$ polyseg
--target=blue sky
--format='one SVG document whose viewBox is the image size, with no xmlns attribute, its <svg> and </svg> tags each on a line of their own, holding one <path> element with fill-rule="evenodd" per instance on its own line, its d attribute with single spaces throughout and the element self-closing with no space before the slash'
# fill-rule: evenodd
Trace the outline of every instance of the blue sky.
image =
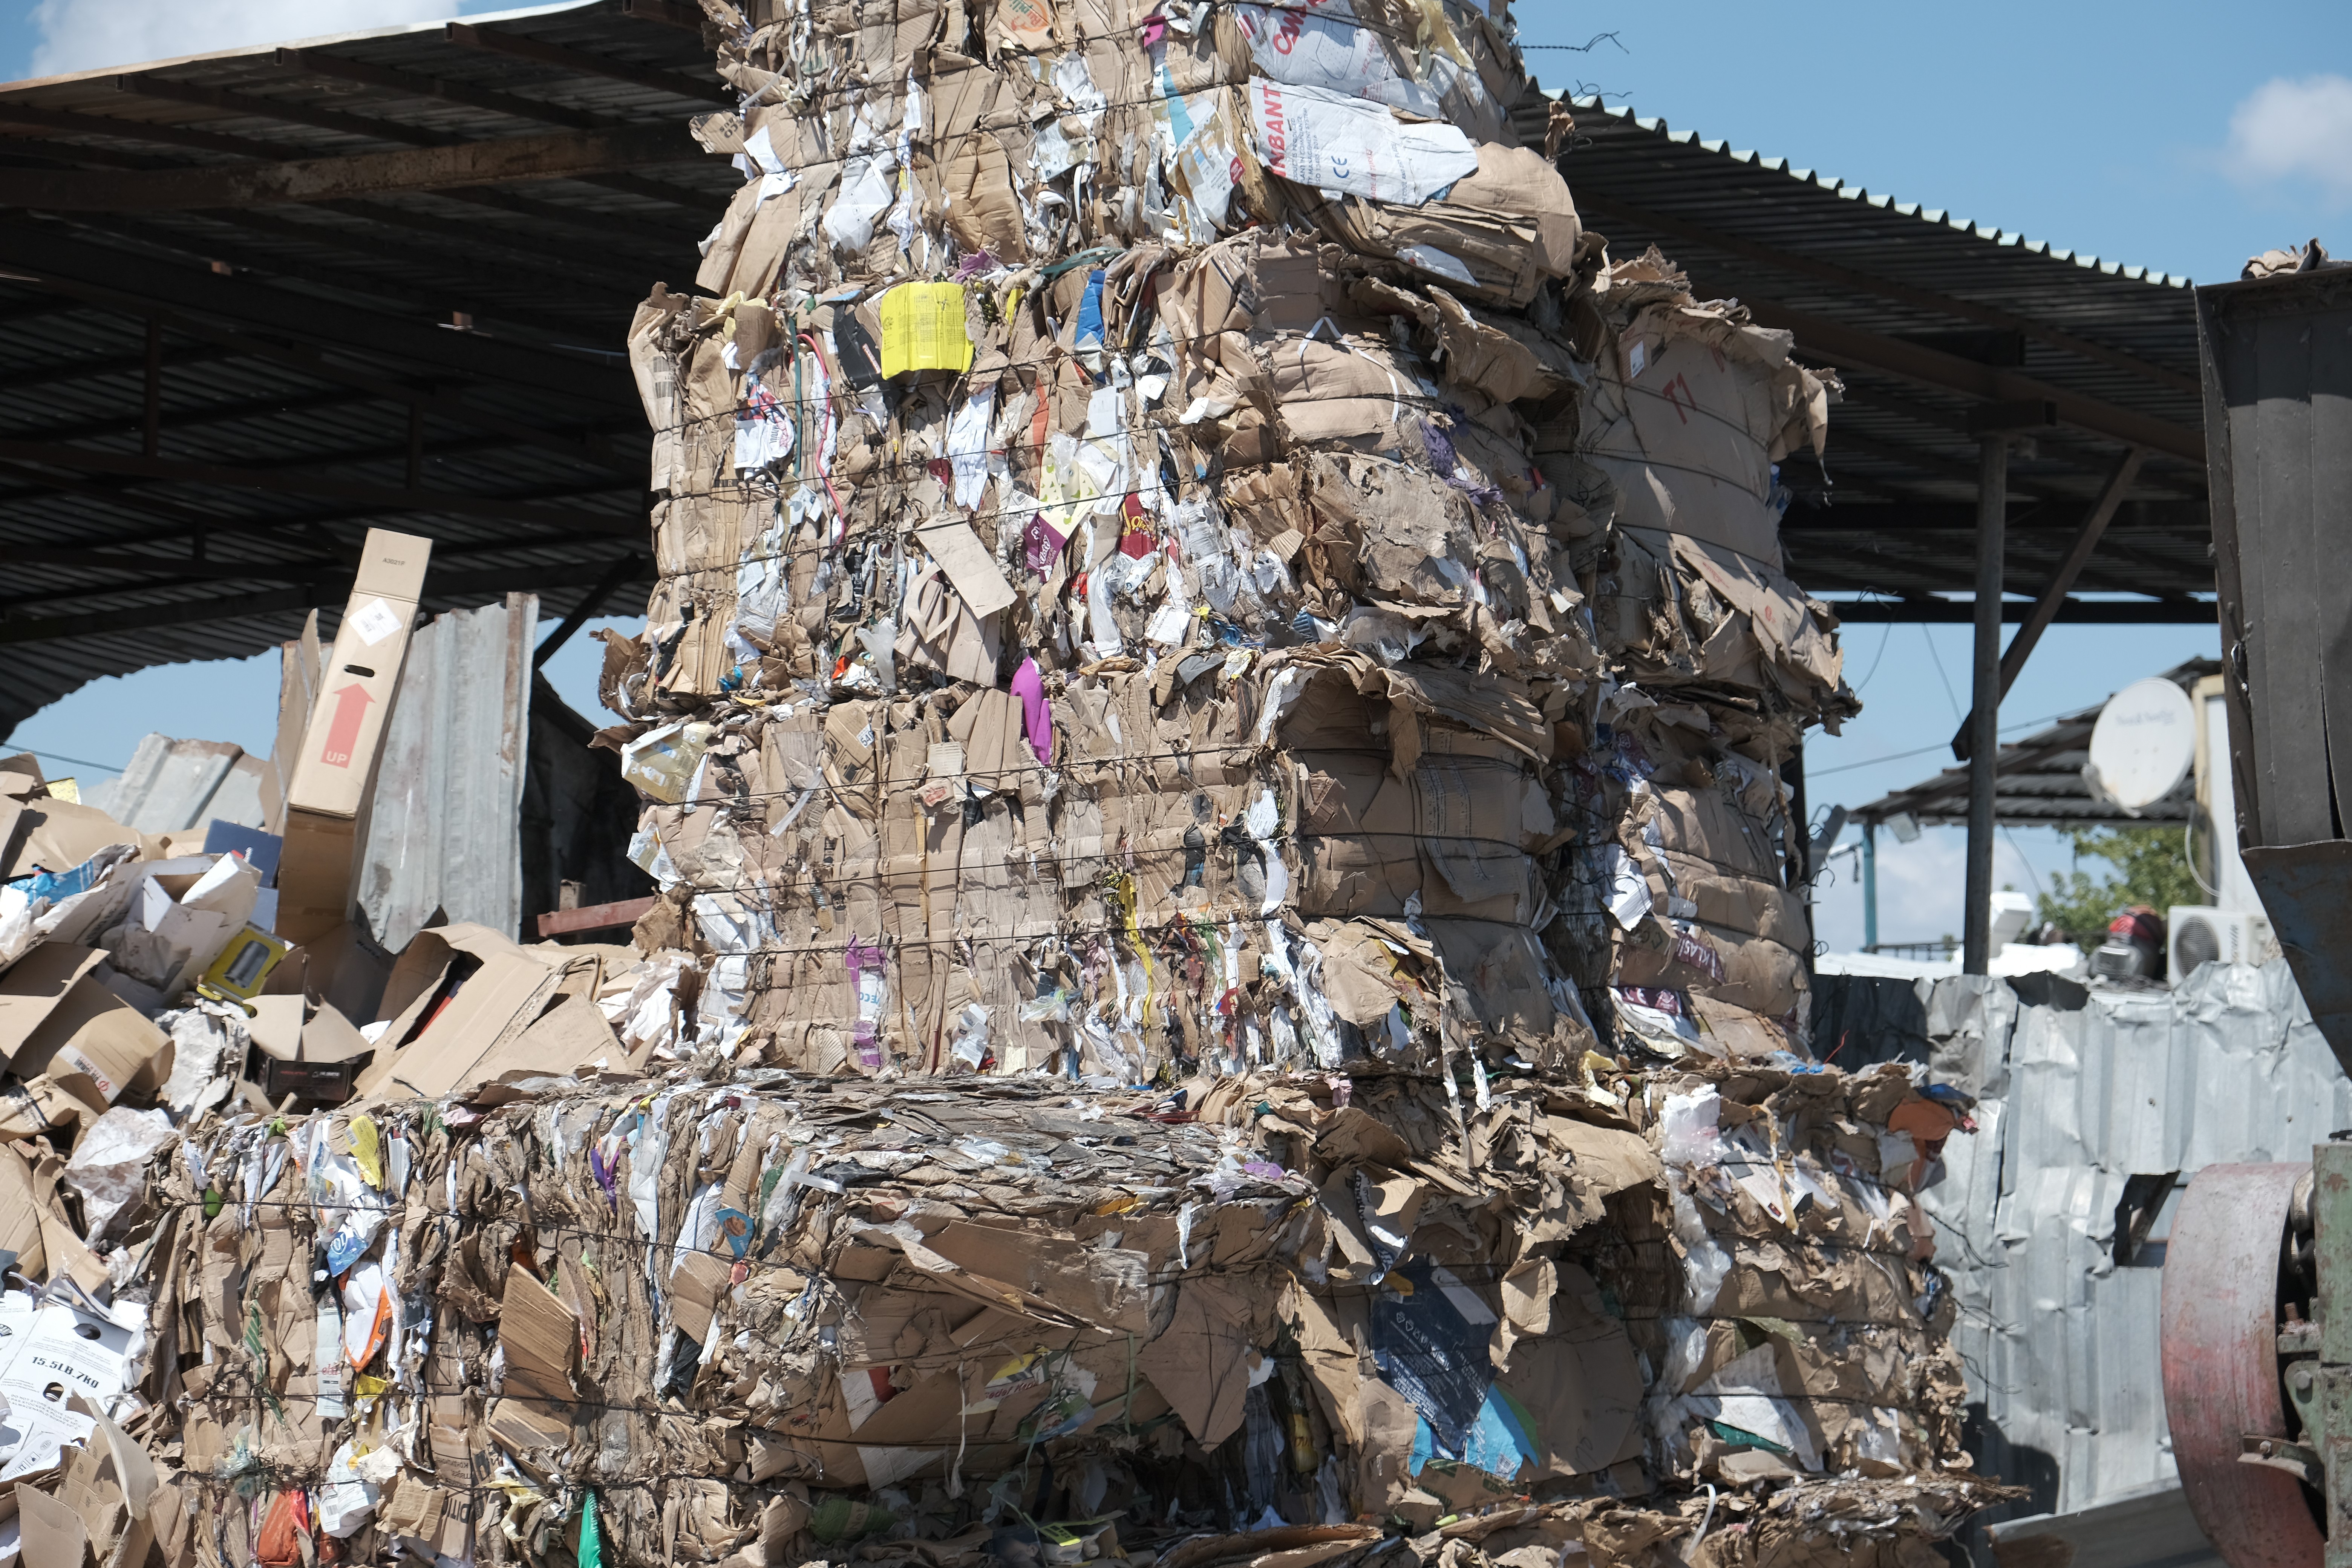
<svg viewBox="0 0 2352 1568">
<path fill-rule="evenodd" d="M 2233 276 L 2250 253 L 2319 236 L 2352 255 L 2352 5 L 2283 2 L 2246 14 L 2160 0 L 2125 5 L 1984 0 L 1966 7 L 1843 1 L 1801 6 L 1688 0 L 1675 7 L 1589 7 L 1528 3 L 1517 12 L 1524 42 L 1572 45 L 1613 29 L 1591 54 L 1535 54 L 1545 84 L 1594 89 L 1671 124 L 2064 248 L 2213 282 Z M 0 75 L 116 65 L 167 55 L 486 9 L 431 0 L 44 0 L 0 24 Z M 1967 688 L 1968 628 L 1856 626 L 1846 636 L 1850 678 L 1860 684 L 1866 710 L 1841 738 L 1818 737 L 1808 749 L 1814 803 L 1858 805 L 1937 771 Z M 94 684 L 20 726 L 11 743 L 118 766 L 148 730 L 236 742 L 266 753 L 275 724 L 275 657 L 236 664 L 164 668 Z M 2128 681 L 2218 647 L 2210 627 L 2060 628 L 2048 634 L 2002 710 L 2011 729 L 2095 702 Z M 1881 844 L 1881 936 L 1927 939 L 1960 930 L 1960 835 L 1932 829 L 1911 847 Z M 2000 845 L 1999 878 L 2030 891 L 2068 860 L 2054 834 L 2021 832 Z M 1846 857 L 1820 889 L 1820 934 L 1833 948 L 1860 942 L 1860 896 Z M 575 706 L 595 716 L 596 644 L 582 637 L 550 664 L 550 675 Z"/>
</svg>

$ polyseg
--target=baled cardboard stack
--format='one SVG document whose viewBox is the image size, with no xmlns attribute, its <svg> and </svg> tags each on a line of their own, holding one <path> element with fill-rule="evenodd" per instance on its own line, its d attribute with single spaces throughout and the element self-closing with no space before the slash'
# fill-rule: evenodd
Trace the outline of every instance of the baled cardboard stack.
<svg viewBox="0 0 2352 1568">
<path fill-rule="evenodd" d="M 1785 776 L 1809 727 L 1836 728 L 1859 704 L 1843 680 L 1834 613 L 1784 576 L 1778 522 L 1790 497 L 1779 464 L 1800 454 L 1822 455 L 1836 382 L 1792 360 L 1790 333 L 1756 326 L 1736 304 L 1697 302 L 1682 274 L 1655 251 L 1601 268 L 1575 303 L 1575 338 L 1594 363 L 1582 434 L 1593 479 L 1585 504 L 1611 521 L 1609 559 L 1596 584 L 1595 620 L 1615 686 L 1601 700 L 1595 751 L 1618 843 L 1606 857 L 1620 1011 L 1628 1026 L 1662 1044 L 1678 1038 L 1739 1058 L 1803 1047 L 1811 921 L 1803 891 L 1807 825 L 1793 820 Z"/>
<path fill-rule="evenodd" d="M 141 1285 L 152 1331 L 134 1354 L 155 1452 L 187 1521 L 167 1561 L 267 1562 L 268 1520 L 297 1511 L 343 1560 L 578 1561 L 709 1562 L 1255 1561 L 1312 1544 L 1331 1560 L 1368 1561 L 1408 1543 L 1416 1560 L 1519 1563 L 1522 1547 L 1633 1564 L 1662 1542 L 1691 1563 L 1900 1559 L 2001 1491 L 1955 1471 L 1961 1398 L 1935 1273 L 1919 1260 L 1880 1118 L 1929 1100 L 1898 1067 L 1861 1074 L 1716 1067 L 1698 1074 L 1596 1068 L 1573 1091 L 1518 1079 L 1461 1109 L 1426 1075 L 1233 1078 L 1172 1090 L 1079 1090 L 1036 1074 L 940 1088 L 742 1068 L 715 1079 L 548 1078 L 279 1121 L 218 1119 L 173 1144 L 157 1175 Z M 1724 1495 L 1712 1514 L 1677 1485 L 1704 1477 Z"/>
<path fill-rule="evenodd" d="M 20 1506 L 29 1568 L 61 1568 L 59 1501 L 101 1553 L 185 1563 L 1026 1563 L 1616 1564 L 1906 1563 L 2001 1490 L 1966 1475 L 1946 1299 L 1910 1198 L 1967 1110 L 1893 1067 L 1848 1077 L 1809 1061 L 1783 763 L 1805 726 L 1848 713 L 1830 616 L 1780 574 L 1772 464 L 1822 433 L 1830 388 L 1731 308 L 1701 304 L 1660 258 L 1612 265 L 1553 165 L 1570 125 L 1524 75 L 1502 6 L 935 5 L 878 17 L 705 2 L 742 110 L 696 126 L 748 179 L 705 249 L 695 298 L 656 288 L 628 339 L 655 434 L 656 589 L 644 639 L 608 638 L 609 739 L 647 804 L 632 854 L 664 889 L 627 948 L 527 948 L 480 926 L 439 925 L 355 984 L 346 893 L 309 898 L 292 995 L 163 1014 L 173 1068 L 153 1110 L 173 1124 L 136 1195 L 119 1194 L 126 1138 L 24 1161 L 42 1239 L 95 1197 L 110 1216 L 23 1272 L 39 1298 L 121 1331 L 112 1394 Z M 338 639 L 310 724 L 380 725 L 383 670 Z M 354 1100 L 297 1115 L 236 1088 L 256 1052 Z M 322 844 L 366 809 L 290 785 Z"/>
</svg>

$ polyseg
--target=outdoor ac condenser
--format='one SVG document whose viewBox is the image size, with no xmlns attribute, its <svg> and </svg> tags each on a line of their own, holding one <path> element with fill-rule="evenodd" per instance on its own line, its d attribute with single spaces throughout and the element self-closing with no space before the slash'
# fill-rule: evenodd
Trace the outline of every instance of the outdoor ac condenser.
<svg viewBox="0 0 2352 1568">
<path fill-rule="evenodd" d="M 2205 962 L 2260 963 L 2279 951 L 2268 921 L 2260 915 L 2201 906 L 2173 906 L 2168 914 L 2168 975 L 2176 984 Z"/>
</svg>

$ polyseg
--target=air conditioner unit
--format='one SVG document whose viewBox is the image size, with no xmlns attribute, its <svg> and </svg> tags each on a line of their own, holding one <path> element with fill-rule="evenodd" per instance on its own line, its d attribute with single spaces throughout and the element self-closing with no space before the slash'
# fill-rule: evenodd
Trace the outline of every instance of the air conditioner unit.
<svg viewBox="0 0 2352 1568">
<path fill-rule="evenodd" d="M 2279 953 L 2269 921 L 2261 915 L 2200 906 L 2175 906 L 2168 912 L 2168 975 L 2176 984 L 2204 963 L 2259 963 Z"/>
</svg>

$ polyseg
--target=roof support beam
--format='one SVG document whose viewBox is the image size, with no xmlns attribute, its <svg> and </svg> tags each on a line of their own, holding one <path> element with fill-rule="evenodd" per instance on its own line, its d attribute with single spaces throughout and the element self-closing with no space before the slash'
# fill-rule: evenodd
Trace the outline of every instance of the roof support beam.
<svg viewBox="0 0 2352 1568">
<path fill-rule="evenodd" d="M 681 126 L 631 126 L 328 158 L 219 167 L 98 172 L 0 169 L 0 205 L 57 212 L 132 212 L 177 211 L 331 201 L 468 185 L 570 178 L 695 160 L 703 154 Z"/>
<path fill-rule="evenodd" d="M 116 90 L 139 97 L 208 108 L 243 118 L 265 119 L 286 124 L 299 124 L 371 139 L 422 146 L 447 146 L 459 139 L 393 121 L 166 79 L 153 74 L 123 74 L 112 79 Z"/>
<path fill-rule="evenodd" d="M 47 132 L 55 136 L 90 135 L 143 143 L 254 157 L 279 157 L 282 153 L 246 139 L 183 126 L 156 124 L 44 109 L 14 102 L 0 106 L 0 127 L 15 133 Z M 72 153 L 88 153 L 91 149 L 73 147 Z"/>
<path fill-rule="evenodd" d="M 446 24 L 446 36 L 453 43 L 556 67 L 575 75 L 593 75 L 716 104 L 731 110 L 737 108 L 740 95 L 721 83 L 703 81 L 671 71 L 642 67 L 536 39 L 460 22 Z"/>
<path fill-rule="evenodd" d="M 355 484 L 300 471 L 268 470 L 101 452 L 75 447 L 0 439 L 0 460 L 149 479 L 308 497 L 370 507 L 382 512 L 476 517 L 490 521 L 528 522 L 556 530 L 642 537 L 643 519 L 555 510 L 536 505 L 452 492 Z"/>
<path fill-rule="evenodd" d="M 1783 519 L 1782 532 L 1786 534 L 1896 536 L 1973 534 L 1975 508 L 1971 501 L 1916 500 L 1890 503 L 1857 502 L 1816 507 L 1800 500 Z M 2208 528 L 2206 505 L 2200 500 L 2132 499 L 2118 508 L 2116 527 L 2137 530 L 2144 535 L 2168 533 L 2194 541 L 2197 552 L 2202 556 Z M 2021 531 L 2074 531 L 2090 514 L 2091 501 L 2069 497 L 2011 510 L 2007 521 L 2012 538 Z"/>
<path fill-rule="evenodd" d="M 346 566 L 320 574 L 304 586 L 274 592 L 142 606 L 36 620 L 0 620 L 0 645 L 100 637 L 118 634 L 313 608 L 341 603 L 348 597 L 354 574 Z M 488 599 L 509 592 L 590 585 L 604 580 L 613 567 L 600 560 L 541 567 L 508 567 L 466 574 L 429 573 L 423 594 L 427 601 Z"/>
<path fill-rule="evenodd" d="M 2076 429 L 2170 454 L 2200 465 L 2206 460 L 2203 432 L 2074 393 L 2016 371 L 1999 368 L 1751 297 L 1744 300 L 1759 323 L 1794 331 L 1801 353 L 1839 363 L 1851 363 L 1990 402 L 2042 401 L 2055 405 L 2057 421 Z"/>
<path fill-rule="evenodd" d="M 587 112 L 507 92 L 470 86 L 415 72 L 345 58 L 314 49 L 281 47 L 273 51 L 276 65 L 333 79 L 341 79 L 414 97 L 457 104 L 527 121 L 585 130 L 609 129 L 616 122 Z"/>
<path fill-rule="evenodd" d="M 1867 436 L 1847 426 L 1832 430 L 1832 447 L 1847 447 L 1871 457 L 1909 467 L 1922 477 L 1974 483 L 1979 476 L 1973 464 L 1910 445 Z M 2012 487 L 2012 492 L 2030 500 L 2041 499 L 2039 490 Z M 1904 481 L 1885 479 L 1890 485 Z"/>
<path fill-rule="evenodd" d="M 2211 625 L 2218 615 L 2213 600 L 2182 596 L 2126 600 L 2068 599 L 2052 617 L 2054 623 L 2114 626 L 2144 625 Z M 1853 624 L 1912 623 L 1964 625 L 1972 623 L 1975 615 L 1972 598 L 1924 597 L 1902 600 L 1828 600 L 1842 623 Z M 2035 610 L 2033 603 L 2021 599 L 2003 599 L 2000 616 L 2005 623 L 2021 623 Z"/>
<path fill-rule="evenodd" d="M 2015 331 L 2081 357 L 2131 373 L 2147 382 L 2178 392 L 2201 395 L 2201 384 L 2194 374 L 2180 373 L 2012 312 L 1812 258 L 1775 247 L 1743 239 L 1580 187 L 1575 195 L 1579 208 L 1622 218 L 1650 230 L 1789 273 L 1834 284 L 1981 325 Z"/>
<path fill-rule="evenodd" d="M 602 117 L 520 96 L 476 88 L 420 74 L 310 50 L 281 48 L 275 52 L 276 63 L 327 78 L 346 79 L 389 90 L 457 104 L 526 121 L 602 133 L 614 133 L 623 129 L 620 123 Z M 618 171 L 599 170 L 611 186 L 680 205 L 699 208 L 710 204 L 700 193 Z M 645 163 L 697 161 L 705 154 L 697 143 L 695 159 L 645 159 Z M 683 126 L 666 126 L 674 135 L 684 136 Z"/>
<path fill-rule="evenodd" d="M 1999 659 L 1997 690 L 1990 696 L 1994 710 L 2007 695 L 2042 635 L 2063 604 L 2138 472 L 2144 455 L 2137 446 L 2125 451 L 2065 556 L 2060 563 L 2044 590 Z M 1969 722 L 1965 721 L 1952 741 L 1954 752 L 1960 761 L 1969 761 L 1973 740 Z"/>
<path fill-rule="evenodd" d="M 237 116 L 312 127 L 393 143 L 425 147 L 459 145 L 465 139 L 397 121 L 172 80 L 151 74 L 117 76 L 113 84 L 118 91 L 159 100 L 191 104 Z M 651 216 L 576 213 L 556 203 L 535 200 L 487 186 L 436 193 L 448 199 L 489 205 L 553 221 L 628 232 L 669 244 L 681 236 L 695 237 L 707 226 L 687 218 L 668 222 Z M 589 176 L 587 184 L 613 184 L 606 176 Z M 619 188 L 636 191 L 629 177 L 621 175 Z"/>
</svg>

